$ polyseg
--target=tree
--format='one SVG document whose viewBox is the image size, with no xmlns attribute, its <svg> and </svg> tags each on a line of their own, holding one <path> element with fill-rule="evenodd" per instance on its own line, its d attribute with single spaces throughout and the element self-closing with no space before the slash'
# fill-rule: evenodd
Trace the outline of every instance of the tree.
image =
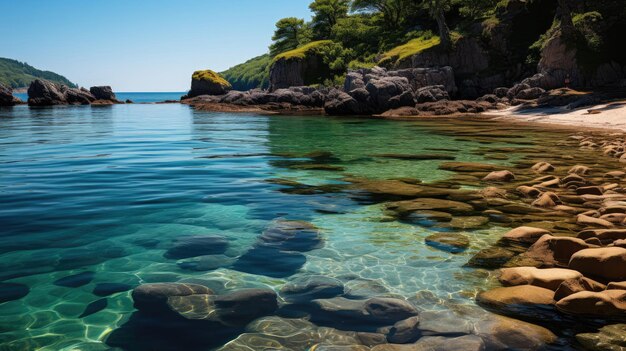
<svg viewBox="0 0 626 351">
<path fill-rule="evenodd" d="M 403 24 L 405 17 L 416 4 L 415 0 L 352 0 L 352 10 L 356 12 L 378 12 L 382 14 L 385 26 L 396 29 Z"/>
<path fill-rule="evenodd" d="M 450 31 L 445 18 L 445 12 L 450 9 L 450 4 L 451 0 L 422 0 L 425 6 L 428 9 L 431 16 L 437 23 L 438 28 L 438 32 L 440 37 L 442 47 L 447 50 L 451 48 L 451 38 Z"/>
<path fill-rule="evenodd" d="M 312 26 L 316 39 L 327 39 L 331 36 L 332 27 L 336 24 L 339 19 L 347 17 L 349 8 L 350 0 L 315 0 L 308 6 L 314 15 L 312 21 Z"/>
<path fill-rule="evenodd" d="M 287 17 L 279 20 L 276 24 L 276 28 L 273 38 L 272 36 L 273 43 L 270 47 L 270 54 L 274 56 L 283 52 L 297 48 L 301 43 L 301 37 L 305 28 L 304 20 L 293 17 Z"/>
</svg>

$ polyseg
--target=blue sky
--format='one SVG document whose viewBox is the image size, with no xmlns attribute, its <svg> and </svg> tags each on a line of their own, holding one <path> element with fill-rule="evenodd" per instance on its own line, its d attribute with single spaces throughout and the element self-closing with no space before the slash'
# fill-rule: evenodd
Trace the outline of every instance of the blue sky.
<svg viewBox="0 0 626 351">
<path fill-rule="evenodd" d="M 0 56 L 24 61 L 37 68 L 57 72 L 82 86 L 111 85 L 115 91 L 184 91 L 189 88 L 191 75 L 194 70 L 207 68 L 220 71 L 266 52 L 278 19 L 292 16 L 310 19 L 309 0 L 120 0 L 0 0 L 0 32 L 2 36 Z"/>
</svg>

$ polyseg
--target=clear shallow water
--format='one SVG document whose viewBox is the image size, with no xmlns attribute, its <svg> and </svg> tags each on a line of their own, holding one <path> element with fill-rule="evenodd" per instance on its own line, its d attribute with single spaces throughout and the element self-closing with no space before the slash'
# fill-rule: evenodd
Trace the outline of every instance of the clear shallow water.
<svg viewBox="0 0 626 351">
<path fill-rule="evenodd" d="M 186 92 L 123 92 L 116 92 L 116 96 L 118 100 L 123 101 L 130 100 L 136 103 L 152 103 L 161 102 L 169 100 L 180 100 L 181 96 L 185 95 Z M 24 101 L 28 100 L 28 93 L 16 93 L 13 95 Z"/>
<path fill-rule="evenodd" d="M 458 161 L 485 161 L 471 152 L 482 145 L 437 134 L 417 123 L 314 117 L 275 117 L 197 112 L 181 104 L 166 105 L 122 105 L 99 107 L 80 106 L 34 109 L 23 106 L 0 110 L 0 220 L 1 226 L 0 281 L 24 284 L 31 288 L 28 296 L 0 304 L 0 349 L 89 350 L 108 350 L 102 340 L 126 321 L 134 310 L 129 290 L 106 297 L 106 308 L 81 319 L 86 306 L 103 298 L 92 293 L 96 284 L 119 283 L 135 286 L 142 283 L 179 281 L 200 282 L 221 293 L 245 287 L 268 287 L 278 290 L 284 283 L 301 274 L 317 273 L 340 278 L 350 277 L 373 282 L 381 289 L 411 299 L 428 294 L 435 309 L 440 301 L 472 306 L 471 293 L 487 283 L 487 275 L 462 267 L 476 250 L 496 240 L 501 228 L 466 233 L 471 239 L 471 249 L 457 256 L 425 246 L 424 238 L 433 232 L 422 227 L 386 220 L 381 205 L 358 205 L 347 192 L 306 195 L 289 194 L 268 180 L 279 178 L 312 185 L 341 183 L 345 175 L 373 178 L 411 177 L 429 181 L 446 178 L 450 173 L 436 169 L 440 161 L 406 161 L 371 157 L 381 153 L 434 153 L 427 148 L 455 148 Z M 307 263 L 293 276 L 279 278 L 245 273 L 228 268 L 202 272 L 184 269 L 176 261 L 162 257 L 177 236 L 216 234 L 229 238 L 228 256 L 235 259 L 251 248 L 259 234 L 278 218 L 309 221 L 322 229 L 325 246 L 305 253 Z M 284 154 L 303 154 L 315 151 L 331 151 L 345 171 L 296 170 L 284 167 Z M 80 272 L 95 272 L 93 281 L 74 289 L 53 284 L 55 280 Z"/>
</svg>

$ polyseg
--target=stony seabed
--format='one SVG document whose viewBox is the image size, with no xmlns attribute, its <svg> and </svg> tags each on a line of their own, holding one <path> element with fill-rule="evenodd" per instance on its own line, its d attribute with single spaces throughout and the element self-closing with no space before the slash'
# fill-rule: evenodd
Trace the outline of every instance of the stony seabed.
<svg viewBox="0 0 626 351">
<path fill-rule="evenodd" d="M 620 134 L 549 130 L 537 127 L 464 120 L 441 120 L 414 122 L 201 112 L 182 105 L 118 105 L 101 107 L 30 108 L 23 106 L 0 110 L 0 221 L 3 226 L 0 268 L 0 350 L 376 350 L 510 350 L 620 349 L 624 344 L 624 265 L 623 254 L 625 194 L 622 187 L 624 136 Z"/>
</svg>

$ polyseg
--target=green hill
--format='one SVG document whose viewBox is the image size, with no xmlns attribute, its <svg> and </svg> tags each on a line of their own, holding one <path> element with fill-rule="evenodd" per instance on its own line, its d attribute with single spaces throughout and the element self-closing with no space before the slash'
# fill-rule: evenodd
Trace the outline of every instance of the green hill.
<svg viewBox="0 0 626 351">
<path fill-rule="evenodd" d="M 247 90 L 255 88 L 267 88 L 269 85 L 269 69 L 272 62 L 272 59 L 269 54 L 265 54 L 233 67 L 225 71 L 220 73 L 225 78 L 229 81 L 235 90 Z"/>
<path fill-rule="evenodd" d="M 39 78 L 66 85 L 73 87 L 77 87 L 77 85 L 73 83 L 63 76 L 53 72 L 39 70 L 25 63 L 20 62 L 16 60 L 5 58 L 0 58 L 0 82 L 13 88 L 26 88 L 35 79 Z"/>
</svg>

